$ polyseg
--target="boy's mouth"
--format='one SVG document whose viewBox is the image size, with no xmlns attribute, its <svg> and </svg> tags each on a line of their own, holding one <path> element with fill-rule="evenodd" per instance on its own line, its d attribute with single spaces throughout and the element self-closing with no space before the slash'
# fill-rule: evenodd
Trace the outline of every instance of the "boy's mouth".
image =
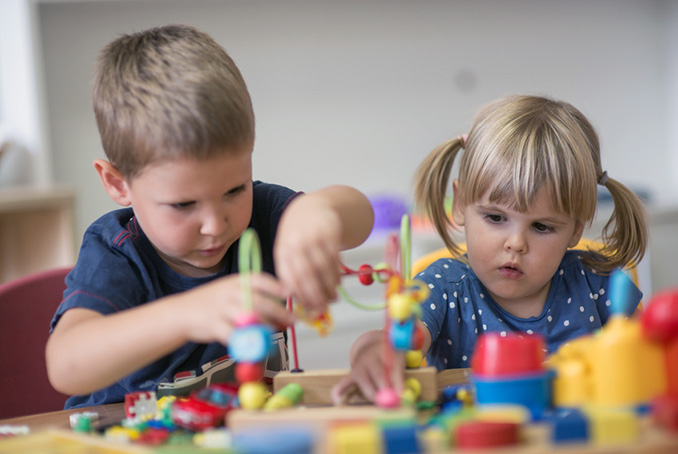
<svg viewBox="0 0 678 454">
<path fill-rule="evenodd" d="M 216 255 L 223 251 L 224 247 L 225 246 L 220 246 L 211 248 L 205 249 L 203 249 L 199 250 L 199 253 L 204 256 L 208 257 Z"/>
</svg>

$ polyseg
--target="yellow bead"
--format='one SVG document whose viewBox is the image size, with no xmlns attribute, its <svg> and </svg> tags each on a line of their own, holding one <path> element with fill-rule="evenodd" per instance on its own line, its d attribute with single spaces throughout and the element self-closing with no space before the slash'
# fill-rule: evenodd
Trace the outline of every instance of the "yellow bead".
<svg viewBox="0 0 678 454">
<path fill-rule="evenodd" d="M 414 394 L 416 399 L 420 396 L 421 392 L 421 385 L 419 381 L 415 378 L 411 377 L 406 379 L 404 384 L 405 388 L 411 390 Z"/>
<path fill-rule="evenodd" d="M 406 368 L 416 368 L 420 367 L 423 360 L 423 356 L 420 350 L 409 350 L 406 354 Z"/>
<path fill-rule="evenodd" d="M 239 389 L 238 396 L 241 408 L 246 409 L 259 409 L 263 407 L 268 397 L 268 391 L 262 382 L 248 382 L 241 385 Z"/>
<path fill-rule="evenodd" d="M 390 296 L 388 300 L 388 307 L 389 315 L 393 320 L 403 321 L 411 317 L 412 313 L 411 307 L 413 302 L 412 298 L 404 294 L 397 293 Z"/>
</svg>

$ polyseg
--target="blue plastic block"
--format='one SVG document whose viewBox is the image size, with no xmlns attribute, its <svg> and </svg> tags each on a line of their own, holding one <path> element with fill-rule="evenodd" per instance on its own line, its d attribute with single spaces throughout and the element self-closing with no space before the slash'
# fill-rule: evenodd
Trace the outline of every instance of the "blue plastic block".
<svg viewBox="0 0 678 454">
<path fill-rule="evenodd" d="M 423 452 L 419 444 L 417 432 L 418 428 L 414 425 L 404 426 L 382 427 L 383 446 L 384 452 L 386 454 L 415 454 Z"/>
<path fill-rule="evenodd" d="M 589 423 L 585 415 L 580 411 L 576 409 L 561 409 L 555 413 L 549 420 L 552 427 L 552 442 L 557 443 L 583 441 L 589 440 Z"/>
</svg>

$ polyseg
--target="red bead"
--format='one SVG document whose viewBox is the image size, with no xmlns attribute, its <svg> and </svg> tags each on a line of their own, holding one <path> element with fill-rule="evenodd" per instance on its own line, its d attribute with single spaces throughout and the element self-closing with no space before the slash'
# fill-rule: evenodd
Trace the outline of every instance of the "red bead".
<svg viewBox="0 0 678 454">
<path fill-rule="evenodd" d="M 258 381 L 263 375 L 263 369 L 259 363 L 243 363 L 236 363 L 235 374 L 236 380 L 241 383 L 244 383 Z"/>
<path fill-rule="evenodd" d="M 371 266 L 366 264 L 359 266 L 358 275 L 360 282 L 364 285 L 371 285 L 374 281 L 372 274 L 373 270 Z"/>
<path fill-rule="evenodd" d="M 422 329 L 417 325 L 415 325 L 415 328 L 412 341 L 412 349 L 417 350 L 421 350 L 422 347 L 424 343 L 424 333 Z"/>
</svg>

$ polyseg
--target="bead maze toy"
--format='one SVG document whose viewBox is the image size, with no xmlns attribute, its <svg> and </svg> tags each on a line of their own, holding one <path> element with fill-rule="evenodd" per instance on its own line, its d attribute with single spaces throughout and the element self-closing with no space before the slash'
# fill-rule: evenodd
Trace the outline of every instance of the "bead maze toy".
<svg viewBox="0 0 678 454">
<path fill-rule="evenodd" d="M 595 453 L 638 448 L 678 449 L 678 289 L 657 293 L 634 318 L 623 317 L 627 280 L 613 274 L 609 292 L 613 314 L 599 333 L 574 339 L 546 358 L 542 336 L 523 333 L 486 333 L 478 338 L 469 370 L 436 371 L 432 368 L 406 369 L 406 391 L 398 396 L 390 384 L 377 396 L 377 406 L 363 405 L 328 406 L 331 387 L 348 371 L 334 370 L 299 372 L 282 371 L 274 377 L 272 396 L 261 381 L 261 362 L 269 353 L 270 329 L 260 324 L 251 310 L 240 320 L 228 348 L 236 363 L 236 377 L 240 383 L 235 408 L 224 414 L 227 429 L 201 427 L 195 443 L 206 447 L 225 447 L 246 450 L 265 443 L 281 449 L 269 435 L 292 433 L 297 447 L 303 446 L 304 452 L 426 453 L 461 449 L 502 447 L 519 444 L 544 452 L 561 443 L 574 443 L 581 452 Z M 409 220 L 403 216 L 400 239 L 388 238 L 384 265 L 361 265 L 356 271 L 342 265 L 343 276 L 357 276 L 362 284 L 384 283 L 385 303 L 363 307 L 367 310 L 385 310 L 385 367 L 393 367 L 392 355 L 420 348 L 419 334 L 414 327 L 419 305 L 427 296 L 427 287 L 409 277 Z M 258 241 L 252 231 L 241 238 L 240 260 L 245 306 L 251 309 L 250 274 L 260 272 Z M 130 415 L 150 413 L 141 396 L 130 397 Z M 331 329 L 331 317 L 327 313 L 322 319 L 311 321 L 322 336 Z M 416 399 L 436 402 L 436 409 L 425 411 L 415 403 Z M 643 433 L 651 433 L 660 442 L 653 443 L 643 439 Z M 361 305 L 341 288 L 344 300 Z M 441 378 L 460 372 L 454 379 Z M 155 441 L 159 435 L 145 437 Z M 648 426 L 648 414 L 654 424 Z"/>
</svg>

